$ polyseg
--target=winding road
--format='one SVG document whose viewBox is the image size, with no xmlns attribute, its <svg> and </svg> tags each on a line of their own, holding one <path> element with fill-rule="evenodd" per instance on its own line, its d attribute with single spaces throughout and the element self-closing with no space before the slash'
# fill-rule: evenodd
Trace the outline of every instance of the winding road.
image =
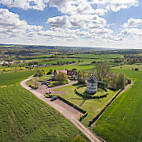
<svg viewBox="0 0 142 142">
<path fill-rule="evenodd" d="M 42 94 L 33 89 L 32 89 L 26 85 L 26 82 L 33 78 L 34 77 L 28 77 L 30 78 L 23 80 L 24 81 L 20 82 L 20 85 L 26 89 L 27 90 L 34 94 L 35 96 L 49 105 L 55 109 L 59 112 L 66 118 L 71 122 L 85 135 L 86 135 L 87 138 L 92 142 L 101 142 L 101 140 L 93 133 L 87 128 L 78 120 L 69 113 L 66 109 L 59 105 L 52 102 L 48 99 L 44 97 L 44 94 Z M 66 84 L 68 85 L 72 85 L 72 83 L 70 84 Z M 53 91 L 55 89 L 54 87 Z"/>
</svg>

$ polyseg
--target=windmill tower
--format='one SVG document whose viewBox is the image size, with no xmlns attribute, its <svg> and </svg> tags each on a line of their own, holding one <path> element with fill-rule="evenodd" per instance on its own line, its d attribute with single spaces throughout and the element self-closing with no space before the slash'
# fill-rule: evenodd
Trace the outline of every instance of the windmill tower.
<svg viewBox="0 0 142 142">
<path fill-rule="evenodd" d="M 87 87 L 86 92 L 90 94 L 91 96 L 91 94 L 95 94 L 97 91 L 98 87 L 98 83 L 102 83 L 105 84 L 105 82 L 101 81 L 97 81 L 97 80 L 94 75 L 94 70 L 93 68 L 93 72 L 89 79 L 87 81 Z"/>
</svg>

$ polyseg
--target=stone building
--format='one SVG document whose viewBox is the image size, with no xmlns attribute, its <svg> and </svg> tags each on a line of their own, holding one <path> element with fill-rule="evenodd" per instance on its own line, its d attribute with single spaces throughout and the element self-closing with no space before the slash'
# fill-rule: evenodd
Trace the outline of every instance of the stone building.
<svg viewBox="0 0 142 142">
<path fill-rule="evenodd" d="M 97 91 L 98 86 L 98 82 L 94 76 L 94 71 L 93 73 L 87 81 L 87 87 L 86 92 L 90 94 L 95 94 Z"/>
</svg>

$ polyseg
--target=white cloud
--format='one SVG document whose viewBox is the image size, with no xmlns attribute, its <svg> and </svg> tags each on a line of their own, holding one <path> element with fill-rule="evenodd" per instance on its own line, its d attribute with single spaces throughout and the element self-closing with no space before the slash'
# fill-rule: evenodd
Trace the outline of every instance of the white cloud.
<svg viewBox="0 0 142 142">
<path fill-rule="evenodd" d="M 44 10 L 48 5 L 52 7 L 55 7 L 60 11 L 65 14 L 71 14 L 69 15 L 80 14 L 95 14 L 102 15 L 106 13 L 111 10 L 112 11 L 116 12 L 122 9 L 126 9 L 131 7 L 132 6 L 138 6 L 138 0 L 1 0 L 0 3 L 9 7 L 16 7 L 21 8 L 26 10 L 29 9 Z M 94 3 L 97 7 L 95 8 L 93 8 Z"/>
<path fill-rule="evenodd" d="M 142 38 L 142 29 L 136 28 L 132 28 L 128 29 L 123 29 L 120 34 L 121 35 L 130 36 L 135 38 L 140 37 Z"/>
<path fill-rule="evenodd" d="M 51 27 L 56 28 L 69 28 L 73 27 L 85 29 L 92 28 L 92 29 L 95 28 L 101 28 L 105 26 L 106 26 L 106 20 L 103 18 L 102 18 L 95 14 L 96 15 L 90 15 L 76 14 L 78 15 L 66 16 L 59 16 L 51 18 L 50 17 L 47 21 L 47 25 L 48 23 Z"/>
<path fill-rule="evenodd" d="M 21 8 L 25 10 L 29 9 L 44 10 L 44 9 L 47 5 L 48 4 L 48 0 L 1 0 L 0 3 L 2 3 L 2 4 L 7 6 L 10 7 L 14 7 Z"/>
<path fill-rule="evenodd" d="M 19 16 L 18 15 L 13 13 L 6 9 L 0 9 L 0 37 L 2 38 L 4 34 L 8 37 L 7 38 L 11 37 L 9 38 L 13 37 L 11 36 L 16 37 L 16 36 L 19 37 L 19 35 L 23 35 L 23 36 L 27 34 L 27 32 L 34 31 L 39 31 L 43 28 L 41 26 L 29 25 L 28 25 L 26 21 L 20 20 Z"/>
<path fill-rule="evenodd" d="M 125 28 L 138 27 L 140 25 L 142 25 L 142 19 L 135 19 L 131 18 L 126 22 L 128 23 L 124 23 L 123 27 Z"/>
<path fill-rule="evenodd" d="M 87 0 L 61 0 L 63 1 L 59 0 L 49 0 L 49 4 L 51 7 L 55 7 L 60 11 L 63 13 L 72 15 L 75 14 L 83 14 L 94 13 L 94 10 L 90 4 Z"/>
<path fill-rule="evenodd" d="M 67 16 L 56 16 L 58 17 L 49 18 L 47 21 L 47 25 L 48 23 L 51 27 L 56 28 L 70 28 L 71 26 L 69 19 L 69 17 Z"/>
<path fill-rule="evenodd" d="M 110 10 L 114 12 L 116 12 L 122 9 L 126 9 L 131 7 L 134 6 L 138 6 L 138 0 L 92 0 L 91 3 L 93 4 L 97 4 L 98 8 L 105 9 L 109 11 Z"/>
</svg>

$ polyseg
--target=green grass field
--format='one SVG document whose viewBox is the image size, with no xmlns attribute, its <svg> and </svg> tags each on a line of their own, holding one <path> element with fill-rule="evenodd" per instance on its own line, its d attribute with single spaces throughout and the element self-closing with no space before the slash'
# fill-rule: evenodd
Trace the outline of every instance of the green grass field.
<svg viewBox="0 0 142 142">
<path fill-rule="evenodd" d="M 132 70 L 133 68 L 133 71 L 136 67 L 137 69 L 138 67 L 139 71 L 142 71 L 142 64 L 140 62 L 139 64 L 137 63 L 138 64 L 128 65 L 117 66 L 112 69 L 116 69 L 127 70 Z"/>
<path fill-rule="evenodd" d="M 20 142 L 45 142 L 43 141 L 50 142 L 69 142 L 73 140 L 71 139 L 79 139 L 83 141 L 83 142 L 87 141 L 86 139 L 78 129 L 56 111 L 43 102 L 38 99 L 32 94 L 20 86 L 19 83 L 22 80 L 33 74 L 33 72 L 19 72 L 17 73 L 13 73 L 1 74 L 0 77 L 0 142 Z"/>
<path fill-rule="evenodd" d="M 82 122 L 84 124 L 87 126 L 88 126 L 89 122 L 90 121 L 99 113 L 112 98 L 112 97 L 117 93 L 110 90 L 108 90 L 109 95 L 105 98 L 99 99 L 89 99 L 85 100 L 81 97 L 76 94 L 75 94 L 74 90 L 78 87 L 75 85 L 71 85 L 73 86 L 68 86 L 54 90 L 57 91 L 63 91 L 67 93 L 61 94 L 58 95 L 64 98 L 70 102 L 74 104 L 88 112 L 88 116 L 83 119 Z M 106 94 L 106 92 L 98 92 L 94 95 L 97 96 L 98 96 Z M 84 87 L 78 90 L 82 93 L 84 90 L 85 92 L 86 87 Z"/>
<path fill-rule="evenodd" d="M 111 59 L 119 58 L 123 58 L 123 55 L 117 54 L 103 54 L 99 55 L 89 54 L 75 54 L 77 55 L 73 55 L 73 57 L 88 58 L 95 58 L 100 60 Z"/>
<path fill-rule="evenodd" d="M 142 102 L 142 73 L 141 71 L 135 72 L 137 71 L 123 70 L 117 70 L 117 72 L 124 72 L 126 75 L 127 76 L 135 81 L 134 85 L 130 88 L 123 94 L 116 99 L 110 107 L 106 110 L 102 116 L 98 121 L 96 124 L 96 127 L 94 128 L 94 132 L 106 140 L 110 142 L 136 142 L 141 142 L 142 140 Z"/>
</svg>

